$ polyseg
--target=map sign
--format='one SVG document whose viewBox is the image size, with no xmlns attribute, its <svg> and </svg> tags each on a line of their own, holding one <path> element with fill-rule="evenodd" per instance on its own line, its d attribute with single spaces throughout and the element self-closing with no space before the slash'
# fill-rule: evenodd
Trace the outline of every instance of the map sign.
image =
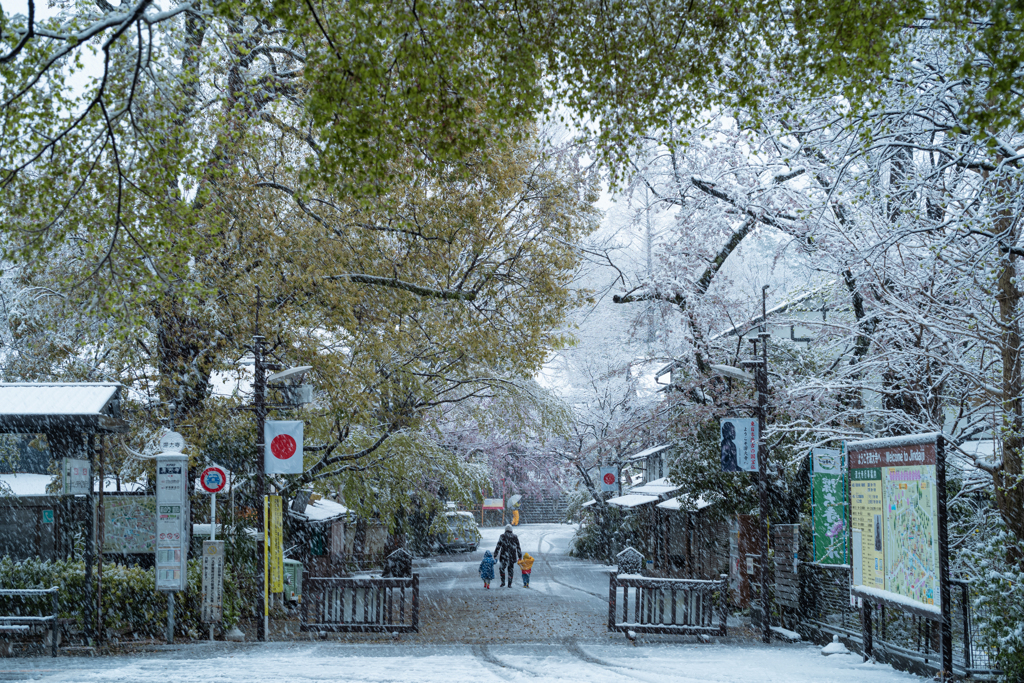
<svg viewBox="0 0 1024 683">
<path fill-rule="evenodd" d="M 154 553 L 156 548 L 156 501 L 154 496 L 120 496 L 108 494 L 104 496 L 104 526 L 103 549 L 104 553 L 119 553 L 123 554 L 142 553 Z"/>
<path fill-rule="evenodd" d="M 845 456 L 841 450 L 816 448 L 811 451 L 812 464 L 811 471 L 813 503 L 812 508 L 814 559 L 815 563 L 834 565 L 847 563 L 847 525 L 845 467 Z"/>
<path fill-rule="evenodd" d="M 940 575 L 938 490 L 936 459 L 937 449 L 936 438 L 905 437 L 853 443 L 849 444 L 854 566 L 854 584 L 886 591 L 924 605 L 940 607 Z"/>
<path fill-rule="evenodd" d="M 885 589 L 928 605 L 938 604 L 939 596 L 938 518 L 936 500 L 935 464 L 905 467 L 883 468 L 883 499 L 887 507 L 884 522 Z"/>
</svg>

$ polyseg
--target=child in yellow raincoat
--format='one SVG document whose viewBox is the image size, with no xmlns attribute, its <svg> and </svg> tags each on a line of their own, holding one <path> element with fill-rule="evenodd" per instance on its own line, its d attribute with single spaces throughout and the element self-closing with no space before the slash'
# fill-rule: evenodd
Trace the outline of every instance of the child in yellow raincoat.
<svg viewBox="0 0 1024 683">
<path fill-rule="evenodd" d="M 524 587 L 529 587 L 530 577 L 534 560 L 532 556 L 527 553 L 524 553 L 523 558 L 517 562 L 521 569 L 521 573 Z"/>
</svg>

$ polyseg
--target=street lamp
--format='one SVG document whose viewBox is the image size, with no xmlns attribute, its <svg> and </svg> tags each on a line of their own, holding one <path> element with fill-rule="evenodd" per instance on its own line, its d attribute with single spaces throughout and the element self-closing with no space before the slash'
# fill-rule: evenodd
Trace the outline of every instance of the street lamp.
<svg viewBox="0 0 1024 683">
<path fill-rule="evenodd" d="M 754 345 L 754 355 L 757 356 L 757 342 L 761 342 L 761 358 L 742 361 L 742 365 L 754 368 L 754 374 L 729 365 L 711 365 L 712 371 L 717 375 L 744 381 L 754 381 L 757 395 L 758 443 L 758 486 L 761 530 L 759 548 L 761 559 L 761 577 L 762 641 L 768 644 L 771 639 L 769 581 L 769 530 L 767 472 L 767 446 L 764 438 L 766 418 L 768 381 L 767 368 L 767 346 L 770 335 L 767 331 L 766 298 L 767 285 L 762 290 L 762 323 L 757 340 L 750 340 Z"/>
</svg>

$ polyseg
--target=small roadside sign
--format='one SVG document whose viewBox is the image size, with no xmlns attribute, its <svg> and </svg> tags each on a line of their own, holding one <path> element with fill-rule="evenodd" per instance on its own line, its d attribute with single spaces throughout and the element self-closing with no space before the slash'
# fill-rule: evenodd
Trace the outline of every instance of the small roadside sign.
<svg viewBox="0 0 1024 683">
<path fill-rule="evenodd" d="M 227 480 L 227 475 L 224 469 L 217 466 L 212 466 L 207 468 L 201 473 L 200 480 L 200 484 L 204 491 L 208 493 L 215 494 L 221 491 L 226 486 Z"/>
<path fill-rule="evenodd" d="M 86 495 L 90 493 L 90 484 L 91 480 L 90 471 L 90 464 L 88 460 L 65 458 L 62 461 L 62 493 L 65 495 Z"/>
<path fill-rule="evenodd" d="M 209 623 L 222 621 L 224 564 L 225 546 L 224 541 L 204 541 L 203 545 L 202 586 L 202 621 Z"/>
</svg>

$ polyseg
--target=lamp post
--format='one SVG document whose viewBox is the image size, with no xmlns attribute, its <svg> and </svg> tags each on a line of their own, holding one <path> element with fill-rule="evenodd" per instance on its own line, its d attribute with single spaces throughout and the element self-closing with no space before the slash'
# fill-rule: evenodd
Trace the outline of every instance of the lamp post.
<svg viewBox="0 0 1024 683">
<path fill-rule="evenodd" d="M 770 579 L 775 572 L 770 571 L 769 552 L 769 507 L 768 484 L 768 450 L 764 436 L 766 424 L 768 380 L 767 363 L 767 347 L 770 334 L 767 330 L 766 295 L 768 287 L 764 286 L 762 290 L 762 322 L 757 339 L 751 340 L 754 345 L 754 359 L 742 361 L 742 365 L 754 368 L 754 374 L 732 366 L 718 365 L 711 365 L 714 374 L 744 381 L 754 380 L 757 397 L 756 413 L 758 421 L 758 470 L 759 520 L 760 531 L 759 538 L 759 552 L 761 559 L 761 584 L 762 637 L 763 643 L 771 643 L 771 601 L 769 593 Z M 759 349 L 761 358 L 757 358 Z"/>
</svg>

